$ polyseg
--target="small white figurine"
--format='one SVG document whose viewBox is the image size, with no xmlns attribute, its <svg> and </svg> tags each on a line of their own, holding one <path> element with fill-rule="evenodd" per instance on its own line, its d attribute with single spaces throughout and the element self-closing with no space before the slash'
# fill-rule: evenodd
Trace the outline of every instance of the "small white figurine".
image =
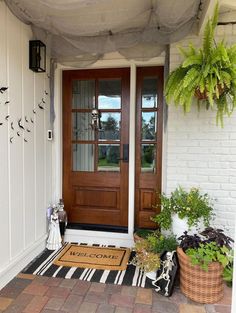
<svg viewBox="0 0 236 313">
<path fill-rule="evenodd" d="M 49 236 L 48 236 L 46 248 L 50 250 L 55 250 L 59 249 L 62 245 L 62 240 L 60 232 L 59 223 L 58 213 L 57 208 L 54 208 L 53 212 L 50 219 L 49 230 Z"/>
</svg>

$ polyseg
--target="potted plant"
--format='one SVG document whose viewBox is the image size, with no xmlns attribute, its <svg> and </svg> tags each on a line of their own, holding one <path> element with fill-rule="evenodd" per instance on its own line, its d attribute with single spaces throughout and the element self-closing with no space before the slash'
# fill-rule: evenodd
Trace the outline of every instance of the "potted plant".
<svg viewBox="0 0 236 313">
<path fill-rule="evenodd" d="M 131 265 L 132 264 L 138 267 L 145 272 L 146 276 L 151 279 L 155 279 L 157 270 L 159 269 L 161 262 L 161 255 L 166 251 L 171 251 L 176 250 L 177 244 L 176 238 L 173 235 L 167 236 L 162 235 L 158 229 L 149 234 L 144 238 L 135 242 L 134 250 L 136 253 L 134 257 L 131 261 Z"/>
<path fill-rule="evenodd" d="M 180 186 L 172 192 L 170 196 L 165 195 L 164 193 L 160 195 L 161 203 L 156 205 L 161 207 L 161 212 L 151 219 L 158 224 L 162 229 L 169 230 L 172 226 L 172 231 L 178 238 L 185 230 L 189 230 L 194 228 L 194 231 L 203 224 L 206 228 L 209 224 L 213 214 L 212 213 L 213 210 L 212 201 L 207 193 L 204 194 L 200 192 L 200 189 L 192 187 L 189 192 L 185 190 Z"/>
<path fill-rule="evenodd" d="M 223 277 L 222 275 L 224 270 L 232 261 L 232 249 L 231 244 L 233 240 L 224 234 L 223 230 L 209 227 L 200 233 L 201 237 L 198 234 L 190 235 L 186 232 L 180 238 L 180 245 L 177 249 L 178 258 L 180 267 L 180 286 L 181 290 L 186 296 L 195 301 L 201 303 L 214 303 L 223 298 Z"/>
<path fill-rule="evenodd" d="M 134 234 L 134 242 L 136 242 L 140 240 L 145 239 L 154 232 L 154 230 L 146 229 L 139 229 L 135 231 Z"/>
<path fill-rule="evenodd" d="M 155 278 L 155 274 L 157 270 L 160 266 L 160 255 L 153 252 L 152 252 L 149 241 L 147 239 L 143 239 L 136 242 L 134 248 L 135 254 L 130 263 L 140 268 L 149 278 L 153 279 Z"/>
<path fill-rule="evenodd" d="M 233 111 L 236 104 L 236 45 L 231 46 L 227 46 L 224 41 L 216 42 L 214 35 L 218 19 L 218 4 L 217 4 L 212 18 L 208 20 L 204 32 L 202 47 L 198 49 L 191 44 L 188 49 L 179 48 L 185 60 L 175 69 L 169 75 L 165 85 L 165 95 L 168 104 L 173 101 L 176 106 L 182 106 L 185 112 L 189 112 L 195 98 L 198 102 L 199 108 L 201 103 L 205 103 L 207 110 L 209 107 L 217 109 L 216 119 L 223 127 L 223 117 L 225 114 L 230 115 Z"/>
</svg>

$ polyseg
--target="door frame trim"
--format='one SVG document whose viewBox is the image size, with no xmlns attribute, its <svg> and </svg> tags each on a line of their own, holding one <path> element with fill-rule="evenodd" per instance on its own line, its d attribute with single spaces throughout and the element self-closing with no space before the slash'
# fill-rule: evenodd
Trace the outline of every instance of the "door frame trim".
<svg viewBox="0 0 236 313">
<path fill-rule="evenodd" d="M 65 238 L 66 241 L 75 242 L 102 243 L 121 245 L 132 246 L 133 244 L 133 237 L 135 217 L 135 126 L 136 120 L 135 116 L 136 108 L 136 68 L 139 66 L 164 66 L 162 57 L 153 62 L 143 64 L 138 62 L 124 60 L 123 64 L 118 66 L 113 61 L 113 65 L 108 67 L 130 67 L 130 113 L 129 136 L 129 176 L 128 183 L 129 181 L 128 204 L 128 234 L 109 232 L 109 238 L 107 238 L 107 232 L 77 230 L 69 229 L 66 231 Z M 54 190 L 53 201 L 56 202 L 62 196 L 63 168 L 63 147 L 62 136 L 63 132 L 62 125 L 62 70 L 70 70 L 72 69 L 58 64 L 55 74 L 55 100 L 54 98 L 56 117 L 54 127 L 55 136 L 54 137 L 53 152 L 54 158 L 53 156 L 52 185 L 52 190 Z M 166 190 L 165 186 L 162 186 L 162 191 Z M 95 69 L 95 66 L 85 68 Z M 162 182 L 165 181 L 162 175 Z M 165 156 L 161 158 L 164 160 Z M 163 130 L 163 136 L 165 135 Z"/>
</svg>

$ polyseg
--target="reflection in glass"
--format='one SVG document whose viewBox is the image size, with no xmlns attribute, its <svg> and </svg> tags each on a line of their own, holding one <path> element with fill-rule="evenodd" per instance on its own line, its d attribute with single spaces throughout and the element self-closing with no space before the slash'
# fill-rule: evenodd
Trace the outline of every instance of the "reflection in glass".
<svg viewBox="0 0 236 313">
<path fill-rule="evenodd" d="M 156 112 L 142 112 L 142 140 L 155 140 L 156 136 Z"/>
<path fill-rule="evenodd" d="M 73 171 L 86 171 L 93 172 L 94 170 L 94 145 L 92 144 L 73 144 L 72 149 L 73 149 L 72 154 L 73 152 Z"/>
<path fill-rule="evenodd" d="M 94 131 L 92 131 L 91 124 L 92 121 L 91 114 L 90 112 L 84 112 L 82 113 L 78 112 L 74 112 L 72 113 L 72 117 L 73 137 L 72 135 L 73 140 L 94 140 Z"/>
<path fill-rule="evenodd" d="M 119 140 L 120 138 L 120 122 L 121 114 L 119 113 L 102 113 L 101 116 L 100 120 L 101 124 L 101 129 L 99 132 L 99 139 L 102 140 Z"/>
<path fill-rule="evenodd" d="M 156 145 L 154 144 L 142 144 L 141 147 L 141 171 L 144 172 L 151 172 L 155 173 L 156 171 Z"/>
<path fill-rule="evenodd" d="M 157 99 L 158 101 L 157 92 L 157 88 L 158 80 L 156 77 L 150 78 L 152 77 L 147 77 L 143 79 L 142 94 L 142 108 L 156 108 L 157 106 Z"/>
<path fill-rule="evenodd" d="M 99 80 L 99 88 L 98 105 L 98 109 L 120 109 L 121 107 L 121 81 L 120 79 L 116 79 L 106 80 L 102 79 L 104 80 Z"/>
<path fill-rule="evenodd" d="M 72 91 L 72 109 L 91 109 L 95 107 L 95 81 L 93 80 L 73 80 Z"/>
<path fill-rule="evenodd" d="M 99 144 L 98 147 L 98 171 L 119 171 L 120 163 L 119 165 L 120 151 L 120 145 L 111 145 Z"/>
</svg>

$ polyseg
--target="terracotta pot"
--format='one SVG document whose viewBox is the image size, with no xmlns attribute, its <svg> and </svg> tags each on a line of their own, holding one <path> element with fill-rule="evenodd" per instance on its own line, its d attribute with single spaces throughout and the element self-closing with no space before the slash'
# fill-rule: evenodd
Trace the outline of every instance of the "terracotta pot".
<svg viewBox="0 0 236 313">
<path fill-rule="evenodd" d="M 134 240 L 134 242 L 140 241 L 145 239 L 139 236 L 135 233 L 133 234 Z"/>
<path fill-rule="evenodd" d="M 177 252 L 180 268 L 180 288 L 184 295 L 196 302 L 203 303 L 215 303 L 223 298 L 223 281 L 222 276 L 223 268 L 220 263 L 216 262 L 212 262 L 208 267 L 208 271 L 205 271 L 197 265 L 192 265 L 190 258 L 186 255 L 182 249 L 178 247 Z"/>
</svg>

